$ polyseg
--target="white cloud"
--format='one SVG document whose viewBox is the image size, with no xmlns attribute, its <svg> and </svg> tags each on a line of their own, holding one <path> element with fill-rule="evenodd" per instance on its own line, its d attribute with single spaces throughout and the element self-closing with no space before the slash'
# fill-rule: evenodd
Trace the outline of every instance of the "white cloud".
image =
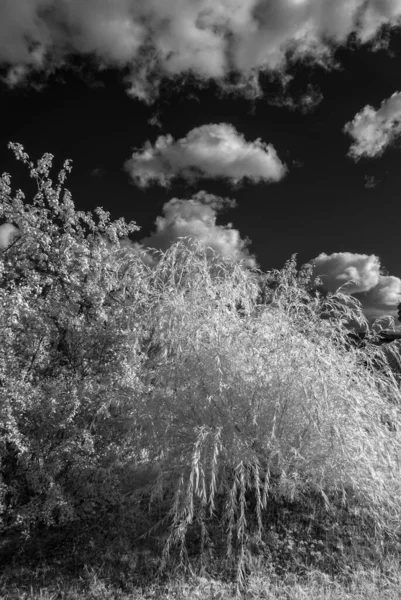
<svg viewBox="0 0 401 600">
<path fill-rule="evenodd" d="M 256 260 L 249 252 L 247 248 L 249 241 L 241 238 L 239 231 L 233 228 L 231 223 L 224 225 L 216 225 L 217 214 L 227 208 L 232 208 L 235 204 L 233 200 L 221 198 L 201 191 L 188 200 L 173 198 L 163 206 L 163 216 L 157 217 L 155 224 L 157 229 L 147 238 L 140 241 L 142 245 L 160 249 L 164 251 L 180 237 L 192 236 L 198 239 L 207 246 L 212 248 L 224 257 L 243 262 L 244 266 L 251 268 L 256 267 Z"/>
<path fill-rule="evenodd" d="M 129 72 L 127 79 L 132 94 L 147 100 L 152 97 L 161 77 L 190 73 L 200 78 L 212 78 L 222 83 L 225 76 L 234 69 L 239 75 L 238 86 L 247 89 L 243 82 L 252 80 L 259 70 L 285 71 L 289 53 L 295 58 L 307 57 L 313 61 L 330 64 L 335 46 L 346 43 L 352 33 L 358 42 L 374 42 L 383 25 L 394 26 L 399 25 L 401 14 L 401 0 L 196 0 L 14 0 L 3 0 L 0 4 L 0 62 L 10 67 L 25 66 L 27 71 L 19 70 L 9 77 L 10 81 L 20 78 L 31 69 L 50 69 L 62 64 L 75 54 L 96 56 L 100 66 L 125 67 Z"/>
<path fill-rule="evenodd" d="M 396 140 L 401 134 L 401 93 L 397 92 L 387 99 L 383 101 L 379 109 L 375 110 L 372 106 L 367 105 L 360 112 L 355 115 L 354 119 L 345 125 L 344 132 L 350 135 L 354 140 L 348 153 L 353 159 L 357 160 L 363 156 L 372 157 L 381 155 L 388 146 Z"/>
<path fill-rule="evenodd" d="M 400 0 L 368 0 L 360 13 L 359 37 L 362 42 L 371 40 L 382 27 L 388 25 L 400 25 L 401 8 L 401 4 Z"/>
<path fill-rule="evenodd" d="M 341 290 L 345 293 L 354 295 L 362 304 L 365 315 L 369 319 L 390 316 L 396 317 L 397 306 L 401 301 L 401 278 L 381 274 L 381 268 L 380 259 L 374 255 L 359 254 L 348 252 L 340 252 L 329 255 L 322 253 L 310 262 L 314 267 L 314 276 L 319 275 L 322 279 L 323 285 L 326 290 L 333 291 L 344 284 L 349 283 Z"/>
<path fill-rule="evenodd" d="M 280 180 L 285 174 L 286 170 L 272 145 L 266 144 L 259 139 L 249 143 L 231 124 L 222 123 L 205 125 L 191 130 L 185 137 L 175 141 L 171 135 L 160 136 L 153 145 L 148 141 L 141 150 L 135 152 L 125 165 L 126 169 L 137 184 L 144 187 L 154 181 L 166 187 L 174 177 L 184 177 L 190 180 L 202 178 L 224 178 L 235 184 L 246 178 L 253 182 L 263 181 L 268 182 Z"/>
<path fill-rule="evenodd" d="M 380 276 L 378 284 L 361 297 L 357 296 L 362 303 L 365 314 L 369 319 L 378 318 L 389 315 L 395 317 L 396 324 L 398 324 L 396 310 L 398 305 L 401 301 L 401 279 L 394 276 Z"/>
<path fill-rule="evenodd" d="M 18 230 L 16 227 L 11 224 L 7 223 L 6 223 L 0 226 L 0 249 L 3 249 L 7 247 L 10 243 L 12 239 L 13 234 L 17 232 Z"/>
<path fill-rule="evenodd" d="M 310 262 L 314 265 L 314 271 L 315 275 L 321 276 L 324 287 L 329 290 L 334 290 L 346 283 L 347 284 L 343 291 L 350 294 L 357 292 L 363 292 L 369 290 L 378 283 L 380 275 L 380 261 L 378 257 L 374 255 L 356 254 L 349 252 L 340 252 L 329 255 L 322 253 Z M 352 279 L 354 282 L 350 283 Z"/>
</svg>

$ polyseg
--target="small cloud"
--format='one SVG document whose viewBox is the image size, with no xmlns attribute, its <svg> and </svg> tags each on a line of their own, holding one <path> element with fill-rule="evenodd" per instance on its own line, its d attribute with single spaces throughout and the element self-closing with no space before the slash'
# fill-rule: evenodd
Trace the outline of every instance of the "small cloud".
<svg viewBox="0 0 401 600">
<path fill-rule="evenodd" d="M 5 84 L 11 88 L 15 88 L 22 84 L 24 84 L 26 79 L 29 72 L 29 68 L 25 65 L 15 65 L 8 70 L 7 74 L 2 80 Z"/>
<path fill-rule="evenodd" d="M 148 124 L 154 127 L 156 127 L 160 129 L 162 129 L 162 124 L 159 118 L 159 114 L 155 114 L 148 120 Z"/>
<path fill-rule="evenodd" d="M 285 108 L 292 111 L 298 111 L 304 114 L 310 113 L 323 101 L 323 95 L 319 89 L 309 84 L 305 93 L 299 95 L 295 95 L 285 92 L 269 100 L 269 104 L 281 108 Z M 282 84 L 286 87 L 286 81 Z"/>
<path fill-rule="evenodd" d="M 279 158 L 273 146 L 265 143 L 258 139 L 250 143 L 230 124 L 223 123 L 205 125 L 192 130 L 183 138 L 175 141 L 171 135 L 160 136 L 153 145 L 148 141 L 142 149 L 133 153 L 132 157 L 125 163 L 125 168 L 137 185 L 144 187 L 154 182 L 167 187 L 175 177 L 183 177 L 190 181 L 206 178 L 223 178 L 235 185 L 245 179 L 253 183 L 278 181 L 284 177 L 286 168 Z"/>
<path fill-rule="evenodd" d="M 292 166 L 297 169 L 300 168 L 304 167 L 305 164 L 304 161 L 303 161 L 299 159 L 294 159 L 292 162 Z"/>
<path fill-rule="evenodd" d="M 250 254 L 247 248 L 249 241 L 241 238 L 239 231 L 233 228 L 231 223 L 224 225 L 217 225 L 216 222 L 218 214 L 227 209 L 235 206 L 235 200 L 220 197 L 201 191 L 188 200 L 173 198 L 163 206 L 163 216 L 157 217 L 155 224 L 157 229 L 147 238 L 141 240 L 141 245 L 148 246 L 165 251 L 179 238 L 191 236 L 196 238 L 206 246 L 212 248 L 224 257 L 243 262 L 245 267 L 252 268 L 257 266 L 254 256 Z"/>
<path fill-rule="evenodd" d="M 365 188 L 370 189 L 374 188 L 381 182 L 374 176 L 370 176 L 366 175 L 364 179 L 364 184 Z"/>
<path fill-rule="evenodd" d="M 0 226 L 0 249 L 4 249 L 8 247 L 11 242 L 13 237 L 18 231 L 16 227 L 11 224 L 7 223 L 6 223 Z"/>
<path fill-rule="evenodd" d="M 350 135 L 354 140 L 349 150 L 348 155 L 355 160 L 365 157 L 374 157 L 379 156 L 385 151 L 387 147 L 394 143 L 401 134 L 401 93 L 397 92 L 387 99 L 383 101 L 379 109 L 375 110 L 372 106 L 368 105 L 355 115 L 354 119 L 346 124 L 344 128 L 344 133 Z"/>
</svg>

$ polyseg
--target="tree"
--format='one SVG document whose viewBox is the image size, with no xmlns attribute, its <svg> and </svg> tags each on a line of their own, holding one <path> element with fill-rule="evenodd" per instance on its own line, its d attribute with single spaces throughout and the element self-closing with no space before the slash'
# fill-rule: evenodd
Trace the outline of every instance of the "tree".
<svg viewBox="0 0 401 600">
<path fill-rule="evenodd" d="M 133 453 L 132 432 L 126 424 L 132 422 L 140 403 L 140 382 L 136 376 L 141 363 L 138 329 L 135 324 L 146 294 L 146 268 L 140 257 L 120 243 L 138 228 L 135 223 L 127 223 L 122 219 L 113 222 L 108 213 L 99 208 L 93 214 L 76 211 L 70 193 L 63 185 L 72 166 L 66 160 L 55 185 L 50 176 L 53 157 L 46 153 L 34 166 L 20 144 L 9 144 L 15 156 L 27 166 L 38 190 L 31 203 L 26 202 L 23 192 L 12 193 L 10 176 L 5 173 L 0 180 L 0 219 L 15 226 L 16 232 L 8 245 L 0 251 L 0 410 L 1 510 L 6 531 L 15 528 L 29 532 L 37 523 L 56 524 L 81 518 L 106 501 L 110 502 L 118 491 L 109 468 L 113 461 L 123 462 L 125 447 Z M 102 473 L 102 485 L 96 482 Z"/>
</svg>

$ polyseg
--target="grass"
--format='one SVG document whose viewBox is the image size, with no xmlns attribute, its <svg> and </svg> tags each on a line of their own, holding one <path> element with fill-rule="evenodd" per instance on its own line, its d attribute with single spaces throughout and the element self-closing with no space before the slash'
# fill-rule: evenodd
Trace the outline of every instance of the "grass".
<svg viewBox="0 0 401 600">
<path fill-rule="evenodd" d="M 228 560 L 235 564 L 237 581 L 241 584 L 245 576 L 249 539 L 261 541 L 266 531 L 265 515 L 269 504 L 282 500 L 299 507 L 306 501 L 315 519 L 323 521 L 325 514 L 333 513 L 332 526 L 336 523 L 346 532 L 348 526 L 339 519 L 353 518 L 354 534 L 363 536 L 367 528 L 378 552 L 386 535 L 397 539 L 399 533 L 401 481 L 398 459 L 401 447 L 400 389 L 386 365 L 384 352 L 369 346 L 364 350 L 345 348 L 347 332 L 346 323 L 351 319 L 364 320 L 358 303 L 341 294 L 329 298 L 308 296 L 292 261 L 277 276 L 278 284 L 268 304 L 258 306 L 254 282 L 240 267 L 214 259 L 210 265 L 200 247 L 188 247 L 181 242 L 164 254 L 154 273 L 156 290 L 160 285 L 159 304 L 152 315 L 155 338 L 161 347 L 168 338 L 168 353 L 155 360 L 148 410 L 153 411 L 152 422 L 158 422 L 160 427 L 148 450 L 150 456 L 164 456 L 158 461 L 159 475 L 152 484 L 154 497 L 168 489 L 173 492 L 169 515 L 170 523 L 163 551 L 163 564 L 167 565 L 171 550 L 178 547 L 180 563 L 190 560 L 188 542 L 196 538 L 202 556 L 219 543 L 223 544 Z M 392 424 L 391 430 L 383 424 L 384 419 Z M 373 366 L 382 360 L 380 371 Z"/>
<path fill-rule="evenodd" d="M 133 586 L 124 590 L 112 584 L 95 569 L 86 569 L 79 579 L 64 579 L 53 573 L 53 580 L 40 584 L 40 580 L 49 579 L 49 574 L 26 572 L 15 573 L 13 578 L 3 576 L 0 580 L 0 592 L 2 600 L 156 600 L 227 600 L 237 595 L 237 590 L 234 584 L 225 582 L 208 577 L 194 577 L 166 579 L 162 582 L 149 583 L 145 586 Z M 270 572 L 256 573 L 250 576 L 246 586 L 240 594 L 243 599 L 270 600 L 399 600 L 401 593 L 401 577 L 398 570 L 394 567 L 385 575 L 374 569 L 367 571 L 359 568 L 346 582 L 342 582 L 322 573 L 312 570 L 301 579 L 290 575 L 279 578 Z"/>
</svg>

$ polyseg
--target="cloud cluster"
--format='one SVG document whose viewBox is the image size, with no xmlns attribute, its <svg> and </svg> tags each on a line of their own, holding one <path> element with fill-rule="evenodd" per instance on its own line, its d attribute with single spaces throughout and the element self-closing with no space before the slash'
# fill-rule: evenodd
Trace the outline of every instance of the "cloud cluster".
<svg viewBox="0 0 401 600">
<path fill-rule="evenodd" d="M 256 268 L 256 260 L 249 252 L 247 248 L 249 241 L 241 238 L 239 231 L 233 228 L 231 223 L 224 225 L 217 225 L 216 221 L 219 213 L 228 208 L 232 208 L 236 203 L 232 200 L 223 198 L 201 191 L 188 200 L 173 198 L 163 206 L 163 216 L 157 217 L 155 224 L 155 231 L 147 238 L 141 240 L 142 245 L 166 251 L 179 237 L 191 236 L 196 238 L 206 246 L 210 247 L 225 257 L 237 261 L 243 261 L 243 265 L 249 268 Z"/>
<path fill-rule="evenodd" d="M 348 153 L 355 161 L 362 157 L 373 157 L 381 155 L 387 147 L 397 139 L 401 134 L 401 93 L 397 92 L 387 99 L 383 101 L 379 109 L 375 110 L 372 106 L 368 105 L 355 115 L 354 119 L 346 124 L 344 128 L 344 132 L 350 135 L 354 140 Z"/>
<path fill-rule="evenodd" d="M 153 145 L 149 142 L 140 150 L 133 153 L 124 166 L 136 184 L 144 187 L 153 182 L 167 187 L 174 177 L 183 177 L 192 181 L 201 178 L 223 178 L 235 184 L 246 178 L 255 183 L 260 181 L 269 182 L 280 180 L 285 174 L 286 170 L 272 145 L 265 144 L 259 139 L 249 143 L 231 124 L 222 123 L 205 125 L 192 130 L 183 138 L 175 141 L 171 135 L 160 136 Z"/>
<path fill-rule="evenodd" d="M 15 84 L 27 77 L 32 70 L 50 70 L 64 64 L 73 55 L 89 55 L 97 59 L 99 66 L 124 67 L 129 73 L 127 80 L 132 94 L 146 100 L 150 98 L 160 78 L 190 73 L 200 78 L 211 78 L 222 81 L 229 72 L 237 72 L 240 84 L 251 80 L 259 70 L 284 71 L 289 55 L 297 59 L 307 58 L 326 64 L 331 62 L 333 46 L 346 43 L 351 34 L 361 43 L 374 41 L 384 25 L 397 26 L 401 17 L 401 0 L 135 0 L 3 0 L 0 4 L 0 63 L 10 66 L 8 79 L 10 84 Z"/>
<path fill-rule="evenodd" d="M 342 290 L 345 293 L 354 295 L 362 304 L 365 315 L 368 319 L 372 319 L 387 316 L 396 316 L 396 309 L 401 300 L 401 279 L 393 276 L 382 275 L 380 260 L 377 256 L 347 252 L 340 252 L 329 255 L 322 253 L 310 262 L 314 268 L 314 275 L 322 278 L 323 285 L 326 290 L 333 291 L 345 284 Z"/>
</svg>

